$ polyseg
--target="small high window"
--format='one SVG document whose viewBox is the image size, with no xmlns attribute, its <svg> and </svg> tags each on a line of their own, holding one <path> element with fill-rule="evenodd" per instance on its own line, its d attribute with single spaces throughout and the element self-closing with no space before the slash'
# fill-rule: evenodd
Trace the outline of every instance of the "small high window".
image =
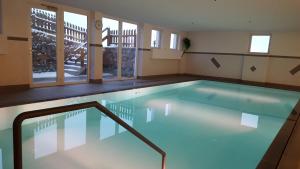
<svg viewBox="0 0 300 169">
<path fill-rule="evenodd" d="M 160 33 L 161 35 L 160 31 L 156 30 L 152 30 L 151 35 L 151 47 L 154 48 L 160 48 L 161 46 L 161 37 Z"/>
<path fill-rule="evenodd" d="M 178 35 L 173 33 L 171 34 L 170 43 L 170 49 L 177 49 L 178 47 Z"/>
<path fill-rule="evenodd" d="M 271 37 L 270 35 L 252 35 L 251 40 L 250 52 L 253 53 L 269 53 L 269 49 Z"/>
</svg>

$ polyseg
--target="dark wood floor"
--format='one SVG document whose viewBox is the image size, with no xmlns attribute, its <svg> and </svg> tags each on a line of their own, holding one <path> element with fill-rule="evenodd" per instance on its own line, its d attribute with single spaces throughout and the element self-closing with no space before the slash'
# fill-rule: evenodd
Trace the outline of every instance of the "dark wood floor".
<svg viewBox="0 0 300 169">
<path fill-rule="evenodd" d="M 190 81 L 199 79 L 198 77 L 192 76 L 159 76 L 155 77 L 151 77 L 140 79 L 134 80 L 114 81 L 108 82 L 104 82 L 100 84 L 92 84 L 94 83 L 72 85 L 49 87 L 38 88 L 24 89 L 25 88 L 17 89 L 12 89 L 4 90 L 6 89 L 0 91 L 0 107 L 6 107 L 39 102 L 44 101 L 48 101 L 79 96 L 83 96 L 111 92 L 144 87 L 175 83 L 179 82 Z"/>
<path fill-rule="evenodd" d="M 220 81 L 225 82 L 236 83 L 260 86 L 275 88 L 285 89 L 290 90 L 300 91 L 300 87 L 261 83 L 248 82 L 234 79 L 221 78 L 207 77 L 201 76 L 179 75 L 175 75 L 171 76 L 161 76 L 151 77 L 134 80 L 129 80 L 108 82 L 104 82 L 100 84 L 83 84 L 63 86 L 36 88 L 26 89 L 22 88 L 18 89 L 14 89 L 0 90 L 0 108 L 5 107 L 39 102 L 43 101 L 47 101 L 73 97 L 104 93 L 123 90 L 166 84 L 204 79 Z M 281 169 L 300 169 L 300 146 L 297 145 L 300 143 L 300 121 L 298 117 L 297 124 L 293 128 L 292 134 L 289 134 L 288 138 L 284 138 L 287 140 L 283 144 L 283 149 L 280 153 L 280 161 L 276 166 Z M 293 111 L 300 113 L 300 101 Z"/>
</svg>

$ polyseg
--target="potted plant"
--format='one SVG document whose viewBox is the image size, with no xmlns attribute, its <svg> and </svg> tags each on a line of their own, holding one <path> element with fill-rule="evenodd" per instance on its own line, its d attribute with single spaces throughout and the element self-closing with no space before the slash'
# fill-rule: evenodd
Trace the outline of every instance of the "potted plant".
<svg viewBox="0 0 300 169">
<path fill-rule="evenodd" d="M 183 52 L 181 57 L 183 57 L 184 53 L 191 47 L 191 42 L 189 38 L 183 38 L 182 42 L 183 48 Z"/>
</svg>

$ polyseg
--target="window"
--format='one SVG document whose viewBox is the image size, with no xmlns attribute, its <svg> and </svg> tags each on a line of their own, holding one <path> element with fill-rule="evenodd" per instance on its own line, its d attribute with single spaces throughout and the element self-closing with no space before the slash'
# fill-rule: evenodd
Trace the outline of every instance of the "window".
<svg viewBox="0 0 300 169">
<path fill-rule="evenodd" d="M 161 42 L 160 36 L 161 38 L 160 31 L 156 30 L 152 30 L 151 35 L 151 47 L 154 48 L 160 48 L 161 47 L 160 44 L 161 43 L 160 40 Z"/>
<path fill-rule="evenodd" d="M 173 33 L 171 34 L 170 43 L 170 49 L 177 49 L 178 45 L 178 35 Z"/>
<path fill-rule="evenodd" d="M 269 47 L 271 36 L 269 35 L 252 35 L 251 40 L 250 52 L 253 53 L 269 53 Z"/>
</svg>

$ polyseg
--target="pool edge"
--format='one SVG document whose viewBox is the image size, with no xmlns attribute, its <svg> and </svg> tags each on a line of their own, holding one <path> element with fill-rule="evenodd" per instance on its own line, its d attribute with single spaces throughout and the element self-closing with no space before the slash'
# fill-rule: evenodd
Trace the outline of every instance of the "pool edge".
<svg viewBox="0 0 300 169">
<path fill-rule="evenodd" d="M 206 80 L 222 82 L 237 84 L 254 86 L 286 90 L 300 92 L 300 86 L 293 86 L 276 84 L 270 83 L 256 82 L 246 81 L 238 79 L 217 77 L 187 74 L 183 74 L 179 75 L 161 75 L 153 77 L 144 77 L 133 80 L 129 80 L 119 81 L 120 84 L 116 85 L 115 82 L 106 82 L 99 84 L 84 84 L 65 86 L 61 86 L 38 88 L 43 90 L 44 95 L 40 94 L 43 97 L 33 98 L 27 98 L 36 95 L 34 91 L 36 88 L 29 89 L 25 90 L 21 90 L 11 94 L 0 94 L 0 97 L 10 99 L 10 101 L 5 100 L 4 102 L 0 102 L 0 108 L 16 106 L 34 103 L 50 101 L 61 99 L 66 99 L 70 98 L 87 96 L 92 95 L 105 93 L 135 89 L 146 87 L 149 87 L 176 83 L 193 81 L 198 80 Z M 62 89 L 69 90 L 73 91 L 72 87 L 75 86 L 84 90 L 90 86 L 92 88 L 98 88 L 96 89 L 84 92 L 80 92 L 77 94 L 68 94 L 68 91 L 64 91 L 63 95 L 59 96 L 49 96 L 58 91 L 56 89 Z M 131 82 L 138 83 L 138 80 L 150 80 L 150 82 L 143 82 L 137 86 L 133 85 L 125 86 L 121 83 Z M 100 85 L 115 85 L 115 89 L 105 89 L 105 86 Z M 16 101 L 16 97 L 26 98 L 22 99 Z M 84 85 L 80 88 L 79 85 Z"/>
<path fill-rule="evenodd" d="M 256 168 L 257 169 L 277 169 L 280 164 L 283 155 L 289 143 L 290 138 L 293 136 L 295 128 L 298 122 L 299 124 L 300 122 L 299 118 L 300 110 L 300 98 L 297 103 L 290 114 L 290 115 L 286 120 L 282 127 L 278 133 L 260 162 Z"/>
</svg>

